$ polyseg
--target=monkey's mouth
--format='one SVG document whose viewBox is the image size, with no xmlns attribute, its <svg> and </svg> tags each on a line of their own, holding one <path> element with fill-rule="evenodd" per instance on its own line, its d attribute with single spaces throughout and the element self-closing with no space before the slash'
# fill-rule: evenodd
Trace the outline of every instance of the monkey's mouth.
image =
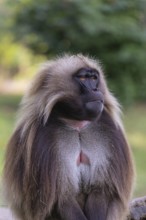
<svg viewBox="0 0 146 220">
<path fill-rule="evenodd" d="M 90 102 L 85 103 L 85 107 L 86 113 L 89 119 L 91 119 L 89 118 L 93 119 L 100 116 L 103 110 L 104 104 L 102 100 L 91 100 L 93 101 L 88 101 Z"/>
</svg>

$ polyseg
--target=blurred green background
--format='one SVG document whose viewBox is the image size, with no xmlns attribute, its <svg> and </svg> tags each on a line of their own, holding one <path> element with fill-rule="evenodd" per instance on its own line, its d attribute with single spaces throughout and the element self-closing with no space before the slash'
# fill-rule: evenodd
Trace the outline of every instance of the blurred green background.
<svg viewBox="0 0 146 220">
<path fill-rule="evenodd" d="M 63 0 L 0 0 L 0 184 L 1 182 L 5 151 L 6 145 L 14 127 L 17 111 L 21 97 L 30 80 L 37 70 L 39 65 L 46 60 L 58 55 L 66 53 L 81 53 L 89 55 L 99 59 L 103 65 L 110 89 L 122 103 L 124 115 L 123 118 L 129 142 L 131 144 L 135 162 L 137 177 L 135 188 L 134 197 L 139 196 L 146 195 L 146 1 L 144 0 Z M 4 205 L 2 198 L 0 204 Z M 1 192 L 3 187 L 0 187 Z"/>
</svg>

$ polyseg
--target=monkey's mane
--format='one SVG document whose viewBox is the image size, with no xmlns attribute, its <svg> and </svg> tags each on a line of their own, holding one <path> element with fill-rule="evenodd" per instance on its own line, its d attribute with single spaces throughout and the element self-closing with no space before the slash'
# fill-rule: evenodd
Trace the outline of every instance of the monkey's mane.
<svg viewBox="0 0 146 220">
<path fill-rule="evenodd" d="M 112 193 L 116 195 L 112 196 L 119 202 L 126 203 L 130 193 L 129 185 L 131 185 L 133 172 L 131 166 L 130 151 L 127 144 L 126 139 L 122 133 L 123 129 L 122 123 L 120 117 L 120 108 L 119 104 L 108 88 L 106 82 L 101 63 L 89 57 L 79 54 L 77 55 L 66 55 L 47 62 L 42 66 L 32 81 L 21 102 L 18 118 L 15 130 L 8 144 L 4 169 L 4 184 L 7 200 L 10 204 L 15 212 L 29 220 L 35 219 L 36 220 L 45 219 L 50 216 L 57 201 L 60 207 L 64 201 L 66 194 L 60 188 L 67 187 L 61 179 L 67 179 L 66 183 L 73 179 L 65 175 L 61 175 L 69 171 L 72 172 L 72 167 L 76 169 L 78 165 L 75 161 L 83 159 L 82 150 L 84 143 L 87 148 L 87 158 L 90 157 L 90 146 L 95 145 L 91 151 L 93 155 L 93 162 L 90 169 L 94 171 L 89 174 L 87 170 L 87 176 L 92 176 L 96 172 L 99 173 L 99 183 L 100 185 L 100 172 L 95 170 L 96 166 L 100 168 L 102 174 L 105 163 L 109 161 L 110 166 L 106 165 L 103 177 L 105 184 L 111 184 Z M 57 103 L 63 101 L 71 103 L 70 108 L 80 99 L 79 86 L 75 80 L 76 73 L 83 68 L 90 68 L 96 70 L 99 74 L 99 83 L 97 88 L 102 95 L 104 102 L 104 109 L 100 119 L 94 121 L 92 126 L 79 135 L 75 132 L 68 132 L 67 127 L 62 127 L 62 122 L 53 118 L 57 115 Z M 69 165 L 67 169 L 65 168 L 67 163 L 62 162 L 62 158 L 69 158 L 74 155 L 73 161 Z M 78 182 L 78 171 L 72 173 L 76 175 L 74 182 Z M 70 149 L 74 148 L 77 145 L 78 150 L 70 153 Z M 84 105 L 83 100 L 79 100 L 83 109 Z M 96 139 L 88 142 L 86 146 L 85 142 L 89 139 Z M 71 143 L 69 136 L 74 141 Z M 61 153 L 63 147 L 65 152 Z M 111 199 L 108 204 L 113 202 Z M 108 217 L 108 219 L 117 219 Z M 99 126 L 95 123 L 99 122 Z M 50 115 L 53 115 L 51 120 Z M 70 191 L 70 186 L 67 190 Z M 58 199 L 63 196 L 63 199 Z M 66 147 L 68 149 L 66 154 Z M 63 163 L 63 169 L 61 166 Z M 68 185 L 72 185 L 72 182 Z M 82 180 L 82 170 L 81 175 Z"/>
</svg>

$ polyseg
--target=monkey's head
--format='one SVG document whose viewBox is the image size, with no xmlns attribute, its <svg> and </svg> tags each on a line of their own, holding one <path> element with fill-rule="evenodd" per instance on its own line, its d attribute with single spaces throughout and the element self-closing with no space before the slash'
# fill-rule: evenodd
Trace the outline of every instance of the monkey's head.
<svg viewBox="0 0 146 220">
<path fill-rule="evenodd" d="M 103 110 L 106 110 L 117 123 L 118 119 L 117 119 L 119 108 L 117 102 L 108 89 L 105 81 L 103 72 L 99 63 L 94 60 L 89 58 L 82 55 L 77 55 L 69 56 L 67 55 L 47 63 L 45 63 L 39 73 L 38 73 L 26 95 L 24 97 L 22 103 L 22 108 L 23 116 L 22 120 L 28 121 L 29 126 L 34 120 L 43 119 L 45 125 L 49 118 L 51 116 L 80 121 L 85 120 L 91 121 L 97 118 L 98 119 L 102 113 Z"/>
<path fill-rule="evenodd" d="M 58 102 L 56 104 L 53 109 L 53 113 L 54 113 L 58 116 L 71 119 L 82 120 L 91 120 L 96 118 L 99 117 L 103 109 L 104 101 L 104 95 L 101 88 L 100 87 L 100 78 L 98 70 L 93 68 L 89 66 L 83 66 L 72 74 L 69 85 L 71 82 L 75 88 L 72 90 L 72 94 L 68 97 L 64 98 Z M 67 81 L 64 83 L 68 83 Z"/>
</svg>

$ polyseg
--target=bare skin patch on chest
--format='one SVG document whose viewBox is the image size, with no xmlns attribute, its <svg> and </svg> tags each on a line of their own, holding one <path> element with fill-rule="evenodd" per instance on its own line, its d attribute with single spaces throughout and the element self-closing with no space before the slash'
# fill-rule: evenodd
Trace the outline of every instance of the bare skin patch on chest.
<svg viewBox="0 0 146 220">
<path fill-rule="evenodd" d="M 90 161 L 88 156 L 82 151 L 81 150 L 80 154 L 79 154 L 76 162 L 77 166 L 80 166 L 82 164 L 86 165 L 90 165 Z"/>
</svg>

